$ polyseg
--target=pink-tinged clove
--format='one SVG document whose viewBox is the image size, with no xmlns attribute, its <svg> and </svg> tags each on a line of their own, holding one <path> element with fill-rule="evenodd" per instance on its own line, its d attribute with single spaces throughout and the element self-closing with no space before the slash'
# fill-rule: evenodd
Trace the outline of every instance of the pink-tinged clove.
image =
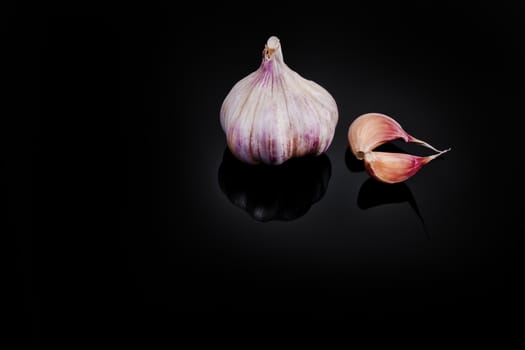
<svg viewBox="0 0 525 350">
<path fill-rule="evenodd" d="M 370 152 L 366 153 L 364 159 L 366 168 L 370 175 L 380 181 L 387 183 L 395 183 L 402 182 L 413 176 L 416 173 L 425 165 L 442 154 L 447 152 L 451 149 L 447 149 L 434 155 L 424 157 L 411 155 L 402 153 L 378 152 Z"/>
<path fill-rule="evenodd" d="M 440 151 L 429 144 L 410 135 L 401 127 L 399 123 L 392 118 L 386 115 L 378 113 L 368 113 L 360 116 L 353 121 L 349 128 L 348 135 L 348 141 L 353 154 L 359 159 L 365 161 L 365 167 L 371 176 L 385 183 L 392 183 L 403 182 L 419 171 L 423 166 L 442 154 L 447 152 L 451 149 Z M 379 146 L 386 143 L 400 138 L 406 142 L 416 143 L 433 150 L 439 153 L 434 155 L 423 157 L 400 153 L 374 152 L 373 150 Z"/>
<path fill-rule="evenodd" d="M 402 129 L 399 123 L 392 118 L 386 115 L 378 113 L 368 113 L 360 116 L 354 120 L 350 126 L 348 134 L 348 138 L 351 149 L 353 153 L 358 159 L 362 160 L 365 154 L 383 144 L 397 139 L 401 139 L 405 141 L 419 144 L 440 153 L 440 151 L 427 143 L 412 136 Z"/>
</svg>

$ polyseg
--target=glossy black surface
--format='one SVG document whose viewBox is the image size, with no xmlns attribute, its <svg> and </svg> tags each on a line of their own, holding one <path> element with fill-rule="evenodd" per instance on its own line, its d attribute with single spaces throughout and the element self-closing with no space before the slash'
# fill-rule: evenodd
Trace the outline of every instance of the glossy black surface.
<svg viewBox="0 0 525 350">
<path fill-rule="evenodd" d="M 193 317 L 216 320 L 235 312 L 299 312 L 343 319 L 423 319 L 428 321 L 504 319 L 523 310 L 522 268 L 523 226 L 521 220 L 520 126 L 523 108 L 523 7 L 509 4 L 417 4 L 410 5 L 363 3 L 319 8 L 289 7 L 273 12 L 237 9 L 241 14 L 232 15 L 228 6 L 184 11 L 185 23 L 178 12 L 167 5 L 158 9 L 108 9 L 75 15 L 28 17 L 20 11 L 6 23 L 17 67 L 11 94 L 18 109 L 11 128 L 7 167 L 9 171 L 9 206 L 16 229 L 23 337 L 45 342 L 65 333 L 73 337 L 126 336 L 133 332 L 139 337 L 166 334 L 174 321 Z M 271 34 L 280 37 L 286 63 L 300 74 L 324 86 L 338 102 L 339 120 L 333 143 L 323 157 L 293 161 L 279 169 L 249 167 L 231 158 L 219 120 L 220 105 L 233 84 L 257 68 L 264 43 Z M 373 181 L 348 149 L 346 134 L 352 120 L 366 111 L 390 114 L 411 134 L 439 148 L 453 148 L 404 183 L 390 186 Z M 398 143 L 393 146 L 415 154 L 428 155 L 423 147 Z"/>
</svg>

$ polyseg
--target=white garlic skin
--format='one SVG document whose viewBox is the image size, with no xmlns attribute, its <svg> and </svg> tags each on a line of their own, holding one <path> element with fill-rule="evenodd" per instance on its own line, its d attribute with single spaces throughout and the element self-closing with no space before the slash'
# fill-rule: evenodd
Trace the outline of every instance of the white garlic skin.
<svg viewBox="0 0 525 350">
<path fill-rule="evenodd" d="M 273 35 L 268 40 L 263 51 L 262 63 L 258 69 L 235 84 L 226 97 L 220 109 L 220 122 L 226 136 L 229 149 L 241 161 L 253 164 L 262 163 L 278 165 L 293 157 L 299 157 L 311 154 L 320 155 L 327 150 L 333 139 L 338 118 L 338 110 L 334 98 L 322 87 L 313 81 L 305 79 L 287 66 L 284 62 L 279 39 Z"/>
</svg>

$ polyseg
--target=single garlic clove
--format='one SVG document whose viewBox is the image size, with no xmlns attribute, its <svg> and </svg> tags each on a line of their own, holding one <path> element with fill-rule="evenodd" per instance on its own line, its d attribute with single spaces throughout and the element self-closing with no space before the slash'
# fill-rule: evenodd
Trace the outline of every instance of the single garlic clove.
<svg viewBox="0 0 525 350">
<path fill-rule="evenodd" d="M 413 176 L 416 173 L 425 165 L 442 154 L 447 152 L 451 149 L 447 149 L 434 155 L 423 157 L 401 153 L 379 152 L 368 152 L 364 154 L 364 158 L 365 166 L 370 175 L 380 181 L 387 183 L 395 183 L 402 182 Z"/>
<path fill-rule="evenodd" d="M 221 125 L 226 135 L 228 148 L 241 161 L 254 164 L 262 162 L 268 164 L 280 164 L 293 157 L 299 157 L 311 154 L 319 155 L 327 150 L 333 139 L 338 118 L 338 110 L 335 100 L 324 88 L 312 81 L 303 78 L 284 63 L 280 41 L 273 35 L 268 40 L 263 51 L 262 62 L 258 69 L 234 85 L 223 102 L 220 112 Z"/>
<path fill-rule="evenodd" d="M 398 139 L 402 139 L 406 142 L 411 142 L 419 144 L 440 153 L 440 151 L 425 142 L 415 138 L 402 129 L 399 123 L 392 118 L 386 115 L 378 113 L 368 113 L 360 116 L 353 121 L 349 128 L 348 135 L 348 139 L 352 152 L 358 159 L 363 160 L 366 154 L 384 143 Z"/>
</svg>

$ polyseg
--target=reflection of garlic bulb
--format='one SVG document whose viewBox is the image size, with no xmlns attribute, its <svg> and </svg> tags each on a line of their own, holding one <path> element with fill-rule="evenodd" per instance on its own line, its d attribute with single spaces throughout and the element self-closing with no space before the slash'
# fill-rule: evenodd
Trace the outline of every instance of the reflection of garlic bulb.
<svg viewBox="0 0 525 350">
<path fill-rule="evenodd" d="M 254 165 L 244 163 L 235 158 L 230 151 L 226 148 L 218 172 L 218 178 L 220 189 L 233 204 L 247 212 L 253 218 L 258 221 L 282 220 L 287 221 L 296 219 L 306 214 L 314 204 L 320 200 L 326 193 L 331 175 L 331 163 L 329 157 L 325 154 L 291 159 L 280 166 L 274 166 L 262 164 Z"/>
<path fill-rule="evenodd" d="M 258 69 L 235 84 L 223 102 L 220 112 L 221 125 L 226 135 L 229 149 L 239 160 L 250 163 L 280 164 L 291 158 L 312 154 L 318 155 L 326 151 L 332 142 L 338 118 L 338 112 L 336 102 L 326 90 L 316 83 L 303 78 L 284 63 L 279 39 L 273 35 L 268 40 L 263 51 L 262 63 Z"/>
</svg>

